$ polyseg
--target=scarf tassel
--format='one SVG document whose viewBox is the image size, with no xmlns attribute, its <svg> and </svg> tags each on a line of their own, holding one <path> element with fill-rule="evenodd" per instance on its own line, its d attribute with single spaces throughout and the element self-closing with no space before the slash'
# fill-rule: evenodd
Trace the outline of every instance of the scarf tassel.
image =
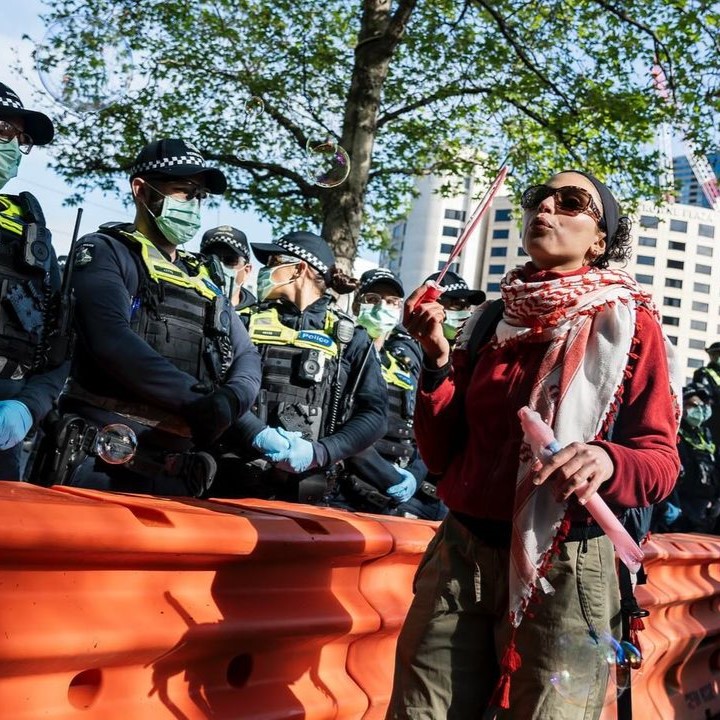
<svg viewBox="0 0 720 720">
<path fill-rule="evenodd" d="M 629 631 L 630 642 L 640 651 L 642 651 L 639 639 L 639 633 L 645 629 L 644 623 L 641 617 L 631 617 Z"/>
<path fill-rule="evenodd" d="M 516 648 L 514 635 L 515 631 L 513 629 L 513 635 L 506 649 L 501 662 L 501 674 L 493 694 L 490 705 L 497 708 L 508 709 L 510 706 L 510 695 L 511 677 L 514 672 L 521 667 L 522 662 L 521 657 Z"/>
</svg>

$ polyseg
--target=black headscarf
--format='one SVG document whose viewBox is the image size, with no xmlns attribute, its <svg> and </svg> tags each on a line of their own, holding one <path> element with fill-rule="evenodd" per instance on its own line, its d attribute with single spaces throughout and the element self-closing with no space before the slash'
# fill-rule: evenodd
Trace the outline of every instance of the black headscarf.
<svg viewBox="0 0 720 720">
<path fill-rule="evenodd" d="M 603 218 L 605 225 L 606 237 L 608 244 L 612 241 L 618 229 L 619 221 L 621 214 L 620 206 L 613 194 L 607 186 L 590 173 L 574 169 L 561 172 L 570 172 L 582 175 L 590 181 L 597 190 L 602 202 L 603 210 Z"/>
</svg>

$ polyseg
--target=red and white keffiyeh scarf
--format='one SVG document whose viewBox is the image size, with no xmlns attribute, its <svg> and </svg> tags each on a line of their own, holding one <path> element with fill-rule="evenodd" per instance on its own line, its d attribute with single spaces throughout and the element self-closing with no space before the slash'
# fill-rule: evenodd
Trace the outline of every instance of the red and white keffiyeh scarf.
<svg viewBox="0 0 720 720">
<path fill-rule="evenodd" d="M 517 268 L 507 273 L 500 286 L 505 311 L 496 331 L 495 346 L 518 342 L 550 342 L 527 402 L 552 427 L 561 447 L 575 441 L 587 442 L 606 436 L 617 412 L 635 335 L 636 311 L 639 304 L 649 308 L 660 322 L 659 314 L 651 298 L 627 272 L 613 269 L 592 269 L 585 273 L 532 282 L 524 281 L 525 268 Z M 523 446 L 516 483 L 511 549 L 510 586 L 510 620 L 515 627 L 519 624 L 528 603 L 539 589 L 549 590 L 543 576 L 549 568 L 551 549 L 566 510 L 566 504 L 557 502 L 551 492 L 549 483 L 538 486 L 533 484 L 533 459 L 527 446 Z M 666 338 L 666 351 L 676 398 L 680 396 L 681 381 L 676 366 L 674 348 Z"/>
</svg>

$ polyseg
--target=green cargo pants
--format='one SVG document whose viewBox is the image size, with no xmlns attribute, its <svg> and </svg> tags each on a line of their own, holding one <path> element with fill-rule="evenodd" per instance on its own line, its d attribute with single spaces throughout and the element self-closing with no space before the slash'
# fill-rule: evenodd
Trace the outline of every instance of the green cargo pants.
<svg viewBox="0 0 720 720">
<path fill-rule="evenodd" d="M 511 633 L 507 616 L 509 550 L 492 548 L 477 538 L 450 514 L 444 521 L 425 553 L 415 577 L 415 596 L 399 637 L 392 695 L 387 720 L 480 720 L 499 678 L 499 663 Z M 620 637 L 620 600 L 613 548 L 609 540 L 604 536 L 595 539 L 563 543 L 548 578 L 555 591 L 533 604 L 517 631 L 516 646 L 523 664 L 511 677 L 510 710 L 500 711 L 497 720 L 598 720 L 606 693 L 609 663 L 602 647 L 612 647 L 607 636 Z M 590 639 L 589 627 L 605 638 L 598 646 Z"/>
</svg>

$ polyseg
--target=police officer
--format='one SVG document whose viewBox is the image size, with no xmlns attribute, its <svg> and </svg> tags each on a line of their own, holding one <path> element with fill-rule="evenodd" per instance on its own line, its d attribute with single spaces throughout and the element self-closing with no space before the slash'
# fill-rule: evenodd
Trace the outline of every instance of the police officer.
<svg viewBox="0 0 720 720">
<path fill-rule="evenodd" d="M 698 368 L 693 375 L 693 384 L 703 386 L 708 392 L 712 402 L 712 414 L 708 424 L 716 447 L 720 447 L 720 342 L 715 342 L 705 349 L 709 357 L 708 365 Z"/>
<path fill-rule="evenodd" d="M 232 305 L 238 310 L 255 304 L 257 300 L 253 294 L 243 286 L 252 269 L 252 265 L 250 261 L 251 254 L 245 233 L 228 225 L 223 225 L 206 231 L 203 235 L 200 246 L 200 252 L 208 258 L 217 258 L 218 278 L 222 280 L 224 292 L 230 299 Z"/>
<path fill-rule="evenodd" d="M 28 191 L 15 195 L 0 194 L 0 289 L 0 477 L 4 480 L 19 479 L 23 438 L 49 412 L 62 387 L 68 372 L 68 344 L 63 325 L 69 319 L 61 315 L 68 310 L 60 301 L 60 272 L 39 202 Z M 0 190 L 16 175 L 22 158 L 35 146 L 51 143 L 54 133 L 52 121 L 42 113 L 25 109 L 20 99 L 12 89 L 0 82 Z"/>
<path fill-rule="evenodd" d="M 446 338 L 453 344 L 461 325 L 471 316 L 474 307 L 481 304 L 485 299 L 485 293 L 481 290 L 472 290 L 461 276 L 454 272 L 448 270 L 439 284 L 443 291 L 438 300 L 445 310 L 445 318 L 443 322 L 443 331 Z M 436 272 L 427 277 L 425 282 L 436 281 L 441 272 Z"/>
<path fill-rule="evenodd" d="M 198 149 L 181 139 L 164 139 L 150 143 L 140 151 L 131 169 L 130 185 L 136 210 L 134 224 L 108 223 L 80 239 L 72 258 L 77 342 L 68 383 L 59 401 L 63 417 L 55 433 L 56 447 L 46 472 L 54 481 L 95 488 L 169 495 L 199 495 L 207 490 L 216 468 L 209 450 L 235 419 L 245 413 L 255 399 L 260 383 L 260 359 L 228 300 L 212 280 L 202 257 L 179 249 L 199 230 L 201 204 L 207 193 L 221 194 L 226 188 L 226 178 L 220 170 L 208 167 Z M 118 424 L 135 432 L 138 444 L 135 455 L 125 465 L 118 462 L 131 454 L 132 435 L 122 430 L 117 454 L 111 442 L 105 442 L 108 427 Z"/>
<path fill-rule="evenodd" d="M 377 358 L 366 331 L 332 306 L 329 288 L 343 294 L 355 286 L 335 268 L 335 257 L 325 240 L 311 232 L 291 232 L 270 244 L 252 244 L 253 253 L 263 265 L 257 278 L 258 304 L 242 311 L 251 338 L 260 351 L 263 363 L 263 380 L 256 406 L 238 421 L 235 450 L 247 461 L 242 472 L 233 473 L 235 493 L 314 503 L 322 502 L 334 483 L 336 463 L 370 446 L 386 432 L 386 390 Z"/>
<path fill-rule="evenodd" d="M 417 452 L 413 431 L 413 414 L 422 354 L 419 344 L 407 334 L 400 324 L 404 292 L 399 278 L 387 268 L 366 271 L 361 277 L 353 306 L 358 323 L 366 329 L 371 338 L 381 364 L 382 373 L 387 385 L 388 427 L 386 434 L 371 447 L 348 459 L 345 464 L 345 471 L 340 477 L 338 491 L 331 504 L 356 510 L 440 520 L 446 513 L 445 506 L 437 499 L 433 486 L 426 482 L 427 471 Z"/>
</svg>

